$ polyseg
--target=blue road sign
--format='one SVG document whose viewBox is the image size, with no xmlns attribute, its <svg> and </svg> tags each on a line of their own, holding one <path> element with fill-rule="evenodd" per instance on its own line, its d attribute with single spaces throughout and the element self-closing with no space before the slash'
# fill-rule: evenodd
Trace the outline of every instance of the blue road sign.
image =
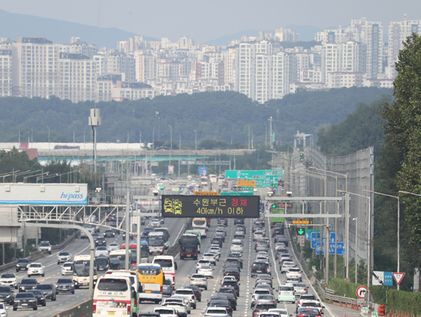
<svg viewBox="0 0 421 317">
<path fill-rule="evenodd" d="M 391 272 L 384 272 L 384 281 L 383 285 L 386 286 L 393 286 L 393 273 Z"/>
<path fill-rule="evenodd" d="M 335 243 L 329 243 L 329 255 L 334 255 L 335 253 Z"/>
<path fill-rule="evenodd" d="M 339 255 L 344 255 L 344 243 L 342 242 L 337 242 L 336 247 L 336 254 Z"/>
<path fill-rule="evenodd" d="M 197 168 L 197 172 L 199 176 L 206 176 L 207 174 L 207 167 L 205 166 L 198 166 Z"/>
<path fill-rule="evenodd" d="M 329 242 L 334 244 L 336 241 L 336 233 L 334 231 L 330 231 L 332 232 L 329 232 Z"/>
<path fill-rule="evenodd" d="M 316 231 L 312 231 L 314 232 L 311 232 L 311 236 L 310 243 L 311 249 L 316 249 L 316 245 L 318 240 L 320 243 L 320 232 Z"/>
</svg>

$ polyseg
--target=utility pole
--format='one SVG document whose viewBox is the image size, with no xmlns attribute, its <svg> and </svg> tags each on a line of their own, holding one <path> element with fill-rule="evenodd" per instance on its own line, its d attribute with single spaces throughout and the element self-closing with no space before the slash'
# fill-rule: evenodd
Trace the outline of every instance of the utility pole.
<svg viewBox="0 0 421 317">
<path fill-rule="evenodd" d="M 91 125 L 93 136 L 92 140 L 93 144 L 93 169 L 95 175 L 97 171 L 97 152 L 96 147 L 97 143 L 96 140 L 97 136 L 96 132 L 96 128 L 101 125 L 100 109 L 96 108 L 91 108 L 90 111 L 90 115 L 88 119 L 88 123 L 90 127 Z"/>
<path fill-rule="evenodd" d="M 273 119 L 271 115 L 268 120 L 269 120 L 269 146 L 270 150 L 273 150 L 273 123 L 272 125 Z"/>
</svg>

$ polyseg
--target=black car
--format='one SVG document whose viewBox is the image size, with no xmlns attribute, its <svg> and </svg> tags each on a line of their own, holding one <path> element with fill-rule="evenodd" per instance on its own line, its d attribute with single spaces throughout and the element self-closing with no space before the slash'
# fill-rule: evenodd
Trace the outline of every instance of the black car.
<svg viewBox="0 0 421 317">
<path fill-rule="evenodd" d="M 97 237 L 95 240 L 95 244 L 96 248 L 98 246 L 106 246 L 106 239 L 103 237 Z"/>
<path fill-rule="evenodd" d="M 147 312 L 143 313 L 140 313 L 139 312 L 138 317 L 160 317 L 160 314 L 159 313 L 151 312 Z"/>
<path fill-rule="evenodd" d="M 233 288 L 234 288 L 237 298 L 240 295 L 238 282 L 234 281 L 231 281 L 225 280 L 222 285 L 221 288 L 221 289 L 225 287 L 225 286 L 229 286 Z"/>
<path fill-rule="evenodd" d="M 21 292 L 30 291 L 35 288 L 38 284 L 37 280 L 33 278 L 23 278 L 19 284 L 19 288 L 18 286 L 19 292 Z"/>
<path fill-rule="evenodd" d="M 208 304 L 208 307 L 225 307 L 230 316 L 232 316 L 233 310 L 233 309 L 229 300 L 227 299 L 219 298 L 217 299 L 211 299 Z"/>
<path fill-rule="evenodd" d="M 22 258 L 18 259 L 15 268 L 16 266 L 16 272 L 18 272 L 22 270 L 27 270 L 27 265 L 32 262 L 28 259 L 26 258 Z"/>
<path fill-rule="evenodd" d="M 172 281 L 169 279 L 165 279 L 163 284 L 162 295 L 168 297 L 172 296 L 173 292 L 173 288 Z"/>
<path fill-rule="evenodd" d="M 72 279 L 68 278 L 60 278 L 57 280 L 56 287 L 56 292 L 57 294 L 62 293 L 69 293 L 74 294 L 75 292 L 75 287 Z"/>
<path fill-rule="evenodd" d="M 104 236 L 106 238 L 114 238 L 115 236 L 116 235 L 114 230 L 108 229 L 106 231 L 105 229 Z"/>
<path fill-rule="evenodd" d="M 211 300 L 221 299 L 228 300 L 230 303 L 232 309 L 234 312 L 237 308 L 237 300 L 235 296 L 231 293 L 222 293 L 221 292 L 214 294 L 211 298 Z"/>
<path fill-rule="evenodd" d="M 234 219 L 234 225 L 244 225 L 244 219 L 238 218 L 240 219 Z"/>
<path fill-rule="evenodd" d="M 0 301 L 10 305 L 13 304 L 14 298 L 14 294 L 12 290 L 9 286 L 0 286 Z"/>
<path fill-rule="evenodd" d="M 31 293 L 33 293 L 37 300 L 37 305 L 42 306 L 46 306 L 46 298 L 42 291 L 35 289 L 30 292 Z"/>
<path fill-rule="evenodd" d="M 232 257 L 228 257 L 225 262 L 225 264 L 231 263 L 236 264 L 242 269 L 243 267 L 243 262 L 240 258 Z"/>
<path fill-rule="evenodd" d="M 182 288 L 189 289 L 193 290 L 195 296 L 198 302 L 201 302 L 202 297 L 201 294 L 202 291 L 201 290 L 198 286 L 193 285 L 189 285 Z"/>
<path fill-rule="evenodd" d="M 269 273 L 269 265 L 267 262 L 259 261 L 254 261 L 251 267 L 251 277 L 255 277 L 258 274 L 265 273 Z"/>
<path fill-rule="evenodd" d="M 211 244 L 217 244 L 221 249 L 223 244 L 223 239 L 220 237 L 221 238 L 216 237 L 211 240 Z"/>
<path fill-rule="evenodd" d="M 226 284 L 227 285 L 222 285 L 219 290 L 218 293 L 223 294 L 229 294 L 233 295 L 236 300 L 237 298 L 237 294 L 236 290 L 233 286 Z"/>
<path fill-rule="evenodd" d="M 100 256 L 95 258 L 95 262 L 96 270 L 99 271 L 107 271 L 109 268 L 109 258 L 106 256 Z"/>
<path fill-rule="evenodd" d="M 15 311 L 20 308 L 22 309 L 26 309 L 31 308 L 29 309 L 37 310 L 38 308 L 37 303 L 37 299 L 33 293 L 31 292 L 26 292 L 22 293 L 17 293 L 13 304 L 13 310 Z"/>
<path fill-rule="evenodd" d="M 237 281 L 241 280 L 240 279 L 240 269 L 239 267 L 229 266 L 225 268 L 224 267 L 224 272 L 223 276 L 234 276 Z"/>
<path fill-rule="evenodd" d="M 56 299 L 56 288 L 54 284 L 39 284 L 34 288 L 41 291 L 45 295 L 46 299 L 50 299 L 53 301 L 57 300 Z"/>
</svg>

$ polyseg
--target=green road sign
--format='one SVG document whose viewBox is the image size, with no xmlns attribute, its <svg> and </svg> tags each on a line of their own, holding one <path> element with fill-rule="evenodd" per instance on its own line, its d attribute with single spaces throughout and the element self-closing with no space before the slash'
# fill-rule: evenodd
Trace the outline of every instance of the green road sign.
<svg viewBox="0 0 421 317">
<path fill-rule="evenodd" d="M 258 188 L 273 187 L 278 185 L 278 180 L 283 177 L 284 173 L 282 169 L 276 169 L 272 170 L 225 170 L 225 179 L 239 179 L 254 180 L 256 183 L 256 187 Z"/>
<path fill-rule="evenodd" d="M 301 236 L 305 235 L 305 229 L 303 228 L 297 228 L 297 233 L 300 237 Z"/>
<path fill-rule="evenodd" d="M 220 195 L 223 196 L 253 196 L 253 191 L 229 191 L 225 192 L 221 192 Z"/>
</svg>

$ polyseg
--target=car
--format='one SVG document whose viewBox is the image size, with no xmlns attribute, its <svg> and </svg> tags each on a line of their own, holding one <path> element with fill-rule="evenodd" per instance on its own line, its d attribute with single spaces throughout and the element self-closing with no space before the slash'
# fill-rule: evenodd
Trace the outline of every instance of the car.
<svg viewBox="0 0 421 317">
<path fill-rule="evenodd" d="M 176 297 L 182 297 L 188 300 L 190 304 L 190 306 L 194 309 L 196 309 L 196 298 L 193 290 L 192 289 L 184 288 L 180 288 L 175 290 L 174 295 Z"/>
<path fill-rule="evenodd" d="M 19 284 L 18 283 L 18 288 L 19 292 L 31 291 L 34 288 L 38 285 L 38 283 L 36 279 L 32 278 L 23 278 Z"/>
<path fill-rule="evenodd" d="M 236 311 L 237 309 L 237 297 L 232 293 L 228 293 L 218 292 L 213 295 L 212 295 L 211 299 L 224 299 L 229 301 L 231 306 L 232 311 Z"/>
<path fill-rule="evenodd" d="M 74 294 L 75 292 L 75 286 L 73 280 L 69 278 L 59 278 L 57 281 L 56 286 L 56 290 L 57 294 L 64 293 L 69 293 Z"/>
<path fill-rule="evenodd" d="M 209 264 L 205 265 L 201 265 L 200 268 L 198 268 L 196 273 L 204 276 L 208 278 L 213 278 L 213 267 Z"/>
<path fill-rule="evenodd" d="M 258 294 L 260 292 L 258 291 L 267 290 L 265 291 L 269 290 L 270 294 L 273 294 L 273 289 L 271 285 L 266 283 L 259 283 L 257 284 L 256 284 L 254 289 L 254 293 Z M 263 294 L 263 292 L 260 293 Z"/>
<path fill-rule="evenodd" d="M 198 302 L 201 302 L 202 296 L 201 291 L 202 293 L 202 289 L 195 285 L 189 285 L 182 287 L 184 288 L 193 290 L 195 296 Z"/>
<path fill-rule="evenodd" d="M 240 268 L 238 267 L 230 266 L 225 268 L 224 269 L 223 276 L 234 276 L 238 282 L 240 279 Z"/>
<path fill-rule="evenodd" d="M 72 275 L 73 273 L 73 262 L 65 262 L 61 267 L 61 274 L 64 275 Z"/>
<path fill-rule="evenodd" d="M 27 266 L 30 262 L 30 260 L 26 258 L 20 258 L 19 260 L 18 258 L 16 265 L 15 264 L 16 272 L 18 272 L 22 270 L 27 270 Z"/>
<path fill-rule="evenodd" d="M 298 308 L 296 315 L 298 317 L 320 317 L 322 316 L 317 308 L 305 307 L 302 307 Z"/>
<path fill-rule="evenodd" d="M 233 295 L 237 300 L 238 295 L 237 291 L 235 287 L 230 285 L 221 285 L 220 289 L 219 289 L 218 293 L 229 294 Z"/>
<path fill-rule="evenodd" d="M 251 308 L 252 308 L 257 304 L 275 304 L 276 307 L 276 301 L 274 296 L 268 292 L 267 294 L 253 294 L 251 304 Z"/>
<path fill-rule="evenodd" d="M 228 276 L 224 276 L 222 281 L 222 285 L 225 281 L 230 281 L 238 283 L 239 286 L 240 284 L 240 283 L 236 278 L 235 276 L 227 275 Z"/>
<path fill-rule="evenodd" d="M 14 294 L 12 290 L 9 286 L 0 286 L 0 302 L 3 302 L 10 305 L 13 304 L 14 298 Z"/>
<path fill-rule="evenodd" d="M 108 244 L 107 247 L 108 252 L 110 252 L 114 250 L 119 250 L 119 244 L 116 242 L 112 242 Z"/>
<path fill-rule="evenodd" d="M 106 240 L 104 237 L 100 237 L 98 236 L 95 240 L 95 247 L 101 246 L 105 246 L 107 245 Z"/>
<path fill-rule="evenodd" d="M 295 295 L 294 288 L 292 284 L 282 284 L 284 285 L 280 285 L 278 291 L 278 302 L 284 302 L 295 303 Z"/>
<path fill-rule="evenodd" d="M 256 278 L 255 283 L 255 287 L 257 287 L 257 285 L 262 284 L 266 284 L 271 286 L 271 287 L 273 286 L 273 282 L 271 278 Z"/>
<path fill-rule="evenodd" d="M 220 307 L 208 307 L 205 312 L 204 315 L 204 317 L 231 317 L 226 308 Z"/>
<path fill-rule="evenodd" d="M 302 283 L 298 283 L 293 285 L 296 298 L 303 294 L 307 294 L 308 290 L 308 286 L 306 284 Z"/>
<path fill-rule="evenodd" d="M 23 309 L 27 309 L 30 308 L 34 310 L 38 310 L 37 299 L 35 296 L 32 292 L 23 292 L 21 293 L 17 293 L 13 304 L 13 310 L 15 311 L 19 309 L 19 308 Z"/>
<path fill-rule="evenodd" d="M 297 299 L 296 302 L 296 303 L 298 306 L 301 305 L 302 302 L 306 300 L 317 300 L 316 296 L 312 294 L 300 294 Z"/>
<path fill-rule="evenodd" d="M 159 317 L 161 316 L 157 313 L 153 312 L 145 312 L 143 313 L 139 313 L 137 317 Z"/>
<path fill-rule="evenodd" d="M 164 301 L 162 305 L 166 305 L 165 306 L 169 305 L 173 306 L 174 305 L 180 305 L 184 307 L 188 315 L 189 314 L 191 313 L 191 308 L 192 308 L 188 299 L 186 298 L 185 297 L 172 295 L 171 297 L 164 299 Z"/>
<path fill-rule="evenodd" d="M 260 261 L 255 261 L 252 263 L 251 270 L 251 277 L 255 277 L 260 273 L 267 273 L 270 271 L 268 262 Z"/>
<path fill-rule="evenodd" d="M 116 235 L 115 231 L 111 229 L 107 229 L 106 231 L 105 229 L 104 236 L 106 238 L 114 238 Z"/>
<path fill-rule="evenodd" d="M 233 239 L 231 243 L 230 250 L 232 252 L 243 252 L 243 244 L 242 240 L 238 239 Z"/>
<path fill-rule="evenodd" d="M 70 261 L 72 257 L 70 253 L 66 251 L 60 251 L 57 255 L 57 263 L 58 265 L 62 263 L 64 263 Z"/>
<path fill-rule="evenodd" d="M 253 236 L 253 240 L 255 241 L 262 240 L 265 236 L 265 234 L 263 230 L 256 230 L 255 232 L 254 230 Z"/>
<path fill-rule="evenodd" d="M 172 307 L 166 306 L 159 306 L 154 308 L 154 312 L 158 313 L 160 317 L 178 317 L 178 315 L 176 309 Z"/>
<path fill-rule="evenodd" d="M 221 248 L 218 246 L 211 246 L 208 251 L 210 253 L 214 253 L 217 258 L 218 261 L 221 255 Z"/>
<path fill-rule="evenodd" d="M 45 266 L 42 264 L 38 262 L 32 262 L 34 263 L 30 263 L 27 268 L 27 276 L 30 277 L 34 275 L 40 275 L 44 277 L 45 275 Z"/>
<path fill-rule="evenodd" d="M 232 316 L 233 310 L 231 303 L 228 299 L 223 298 L 219 298 L 217 299 L 211 299 L 208 303 L 207 307 L 221 307 L 226 308 L 227 311 L 230 316 Z"/>
<path fill-rule="evenodd" d="M 95 257 L 106 256 L 110 255 L 109 254 L 107 247 L 104 245 L 100 245 L 95 248 Z"/>
<path fill-rule="evenodd" d="M 0 276 L 0 286 L 7 286 L 17 288 L 17 284 L 16 275 L 13 273 L 2 273 Z"/>
<path fill-rule="evenodd" d="M 41 291 L 42 291 L 46 298 L 47 299 L 51 299 L 52 301 L 56 301 L 56 288 L 54 284 L 39 284 L 34 288 Z"/>
<path fill-rule="evenodd" d="M 203 289 L 207 290 L 208 287 L 207 276 L 202 274 L 195 273 L 190 276 L 190 283 L 191 285 L 195 285 Z"/>
<path fill-rule="evenodd" d="M 285 308 L 272 308 L 267 311 L 269 312 L 274 312 L 279 314 L 279 317 L 289 317 L 288 310 Z"/>
<path fill-rule="evenodd" d="M 216 261 L 220 260 L 219 259 L 219 258 L 215 253 L 209 252 L 205 252 L 204 254 L 203 252 L 202 259 L 207 260 L 208 260 L 215 263 L 216 266 Z"/>
<path fill-rule="evenodd" d="M 290 267 L 286 273 L 286 278 L 289 279 L 293 279 L 302 280 L 302 272 L 300 268 L 294 267 Z"/>
<path fill-rule="evenodd" d="M 107 271 L 109 268 L 109 260 L 108 256 L 104 256 L 102 255 L 95 258 L 95 266 L 97 271 Z"/>
<path fill-rule="evenodd" d="M 44 252 L 48 252 L 46 253 L 51 254 L 52 250 L 52 247 L 49 241 L 44 240 L 40 242 L 38 247 L 39 251 Z"/>
<path fill-rule="evenodd" d="M 35 289 L 34 289 L 30 292 L 33 293 L 37 300 L 37 305 L 40 306 L 46 306 L 46 298 L 42 291 Z"/>
<path fill-rule="evenodd" d="M 317 300 L 303 300 L 301 301 L 300 302 L 298 306 L 297 304 L 297 310 L 298 312 L 299 308 L 314 308 L 318 309 L 319 313 L 319 314 L 323 314 L 323 310 L 324 306 Z"/>
<path fill-rule="evenodd" d="M 239 289 L 239 284 L 237 282 L 231 281 L 227 281 L 227 280 L 222 283 L 221 288 L 226 287 L 224 286 L 229 286 L 234 288 L 236 292 L 236 293 L 237 298 L 240 294 Z"/>
<path fill-rule="evenodd" d="M 0 303 L 0 317 L 7 317 L 7 309 L 5 304 L 4 303 Z"/>
<path fill-rule="evenodd" d="M 166 303 L 164 300 L 164 303 L 162 305 L 167 307 L 171 307 L 175 309 L 176 310 L 179 317 L 187 317 L 188 313 L 189 310 L 190 312 L 190 308 L 189 308 L 184 304 L 176 300 L 173 300 Z"/>
<path fill-rule="evenodd" d="M 289 268 L 294 267 L 296 267 L 296 264 L 292 261 L 286 261 L 282 263 L 281 269 L 281 273 L 285 273 L 289 271 Z"/>
<path fill-rule="evenodd" d="M 252 308 L 252 316 L 254 317 L 258 317 L 262 311 L 267 311 L 272 308 L 276 308 L 276 303 L 256 303 Z"/>
<path fill-rule="evenodd" d="M 162 295 L 168 297 L 172 296 L 173 292 L 174 289 L 173 284 L 171 279 L 165 278 L 164 280 L 162 292 Z"/>
<path fill-rule="evenodd" d="M 214 245 L 216 245 L 220 247 L 221 249 L 223 244 L 223 240 L 224 239 L 215 237 L 211 240 L 211 244 Z"/>
<path fill-rule="evenodd" d="M 233 263 L 237 264 L 240 268 L 241 270 L 243 267 L 243 262 L 240 258 L 236 257 L 227 257 L 226 261 L 225 259 L 225 264 L 232 263 Z"/>
</svg>

